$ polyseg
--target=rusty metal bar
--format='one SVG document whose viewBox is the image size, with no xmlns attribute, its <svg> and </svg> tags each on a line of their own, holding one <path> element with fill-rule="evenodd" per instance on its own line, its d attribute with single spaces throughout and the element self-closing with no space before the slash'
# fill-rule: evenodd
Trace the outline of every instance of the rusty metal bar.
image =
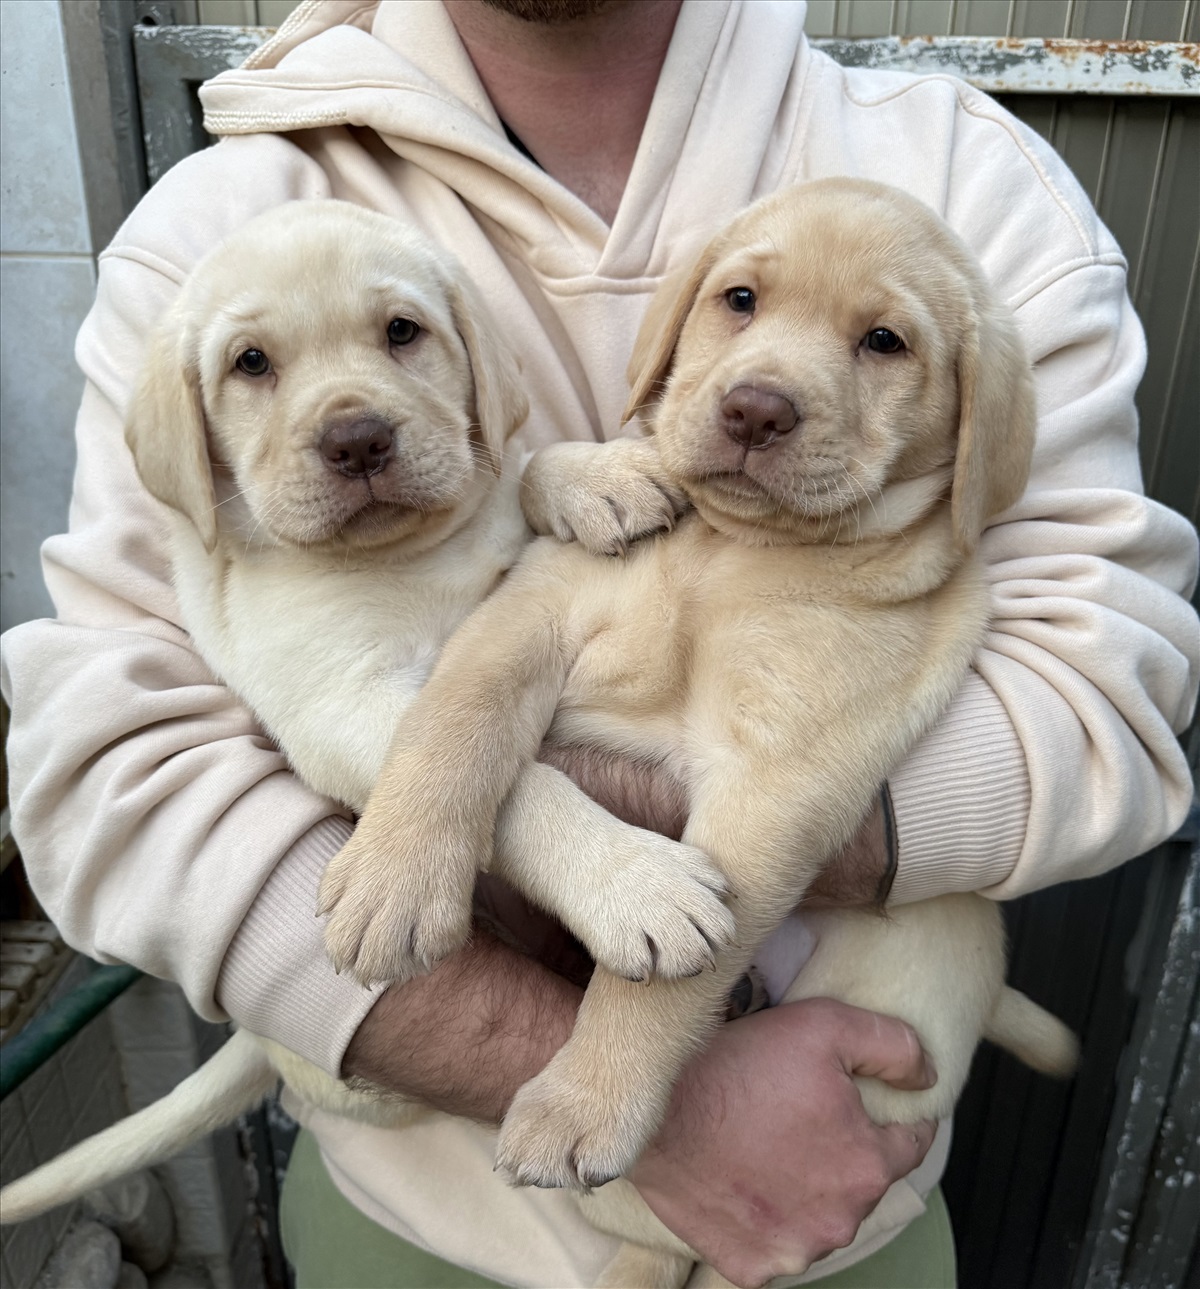
<svg viewBox="0 0 1200 1289">
<path fill-rule="evenodd" d="M 990 38 L 949 36 L 813 39 L 812 44 L 847 66 L 886 68 L 922 73 L 950 73 L 990 93 L 1200 96 L 1200 44 L 1181 42 Z"/>
<path fill-rule="evenodd" d="M 1078 40 L 1034 38 L 993 38 L 962 36 L 892 36 L 875 38 L 822 38 L 810 42 L 845 66 L 883 68 L 923 73 L 951 73 L 990 93 L 1200 96 L 1200 44 L 1181 42 Z M 273 33 L 273 28 L 192 27 L 135 28 L 135 48 L 141 57 L 150 45 L 157 45 L 151 71 L 139 70 L 143 95 L 152 98 L 166 85 L 196 84 L 224 68 L 235 66 Z M 182 104 L 172 104 L 171 121 L 177 119 Z M 835 21 L 841 22 L 840 0 L 835 0 Z M 151 163 L 155 179 L 163 165 Z M 189 152 L 204 140 L 190 140 Z"/>
<path fill-rule="evenodd" d="M 143 124 L 147 174 L 152 184 L 177 161 L 211 142 L 203 129 L 194 93 L 200 84 L 221 71 L 237 67 L 273 34 L 273 29 L 194 25 L 168 25 L 134 27 L 134 49 Z"/>
</svg>

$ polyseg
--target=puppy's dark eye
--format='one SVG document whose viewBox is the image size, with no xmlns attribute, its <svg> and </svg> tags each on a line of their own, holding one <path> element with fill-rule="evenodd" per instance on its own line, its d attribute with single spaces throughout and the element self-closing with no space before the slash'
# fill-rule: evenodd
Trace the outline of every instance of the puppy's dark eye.
<svg viewBox="0 0 1200 1289">
<path fill-rule="evenodd" d="M 250 376 L 261 376 L 271 371 L 271 365 L 265 353 L 257 349 L 250 348 L 238 355 L 235 365 L 241 371 Z"/>
<path fill-rule="evenodd" d="M 756 305 L 756 295 L 751 289 L 744 287 L 735 287 L 725 292 L 725 299 L 731 310 L 737 313 L 752 313 Z"/>
<path fill-rule="evenodd" d="M 898 335 L 889 329 L 885 328 L 876 328 L 869 332 L 866 338 L 867 347 L 872 351 L 883 354 L 893 354 L 904 350 L 905 345 Z"/>
<path fill-rule="evenodd" d="M 416 323 L 408 319 L 399 317 L 394 319 L 388 324 L 387 335 L 390 343 L 397 346 L 404 346 L 410 344 L 419 333 L 420 329 Z"/>
</svg>

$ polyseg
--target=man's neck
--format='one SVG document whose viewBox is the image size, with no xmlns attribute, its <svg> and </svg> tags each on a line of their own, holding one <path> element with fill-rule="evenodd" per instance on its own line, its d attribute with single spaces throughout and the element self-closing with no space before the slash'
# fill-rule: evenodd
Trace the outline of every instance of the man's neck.
<svg viewBox="0 0 1200 1289">
<path fill-rule="evenodd" d="M 628 180 L 682 0 L 617 0 L 595 13 L 564 23 L 529 22 L 510 16 L 478 0 L 445 0 L 447 11 L 499 116 L 523 143 L 541 167 L 611 224 Z"/>
</svg>

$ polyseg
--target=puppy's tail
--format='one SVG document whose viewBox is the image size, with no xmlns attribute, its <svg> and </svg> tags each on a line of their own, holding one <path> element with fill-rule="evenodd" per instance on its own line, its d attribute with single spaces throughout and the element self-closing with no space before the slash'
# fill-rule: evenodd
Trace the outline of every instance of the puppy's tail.
<svg viewBox="0 0 1200 1289">
<path fill-rule="evenodd" d="M 1035 1070 L 1056 1077 L 1066 1078 L 1074 1073 L 1079 1061 L 1079 1046 L 1076 1037 L 1066 1025 L 1023 994 L 1005 985 L 984 1031 L 985 1037 L 1007 1050 Z"/>
<path fill-rule="evenodd" d="M 0 1223 L 9 1224 L 29 1219 L 124 1175 L 171 1156 L 213 1130 L 228 1123 L 271 1090 L 278 1078 L 260 1043 L 248 1032 L 239 1031 L 207 1062 L 162 1099 L 79 1144 L 0 1191 Z"/>
</svg>

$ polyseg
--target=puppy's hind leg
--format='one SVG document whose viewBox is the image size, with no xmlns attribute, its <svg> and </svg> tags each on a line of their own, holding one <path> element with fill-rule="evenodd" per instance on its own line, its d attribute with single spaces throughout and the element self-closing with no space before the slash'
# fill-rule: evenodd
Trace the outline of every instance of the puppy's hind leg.
<svg viewBox="0 0 1200 1289">
<path fill-rule="evenodd" d="M 577 1197 L 579 1209 L 593 1226 L 623 1239 L 623 1244 L 596 1281 L 595 1289 L 682 1289 L 695 1264 L 695 1254 L 654 1215 L 630 1182 L 618 1179 L 605 1186 Z"/>
<path fill-rule="evenodd" d="M 697 1271 L 690 1283 L 689 1289 L 738 1289 L 733 1284 L 712 1266 L 704 1264 Z"/>
<path fill-rule="evenodd" d="M 595 1283 L 595 1289 L 682 1289 L 690 1275 L 695 1261 L 689 1256 L 683 1256 L 626 1242 L 601 1273 Z"/>
</svg>

